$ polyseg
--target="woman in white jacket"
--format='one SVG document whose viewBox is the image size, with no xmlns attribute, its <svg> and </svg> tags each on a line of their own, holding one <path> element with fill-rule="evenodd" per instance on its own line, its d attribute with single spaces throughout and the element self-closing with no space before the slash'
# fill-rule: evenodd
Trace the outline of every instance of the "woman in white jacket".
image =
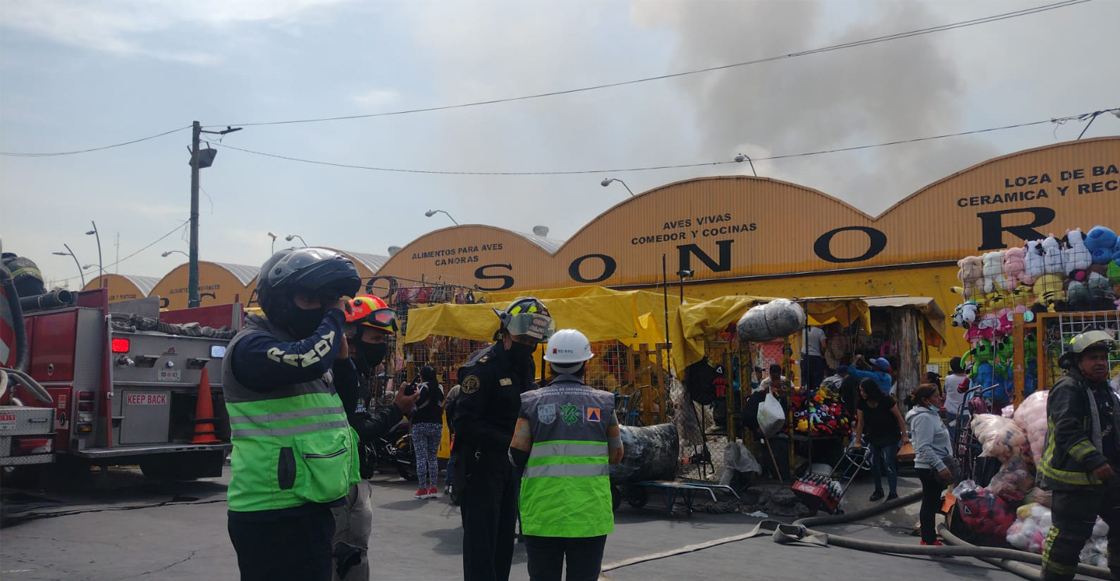
<svg viewBox="0 0 1120 581">
<path fill-rule="evenodd" d="M 915 453 L 915 468 L 921 482 L 923 493 L 920 514 L 922 545 L 942 545 L 937 539 L 934 519 L 941 502 L 941 496 L 947 485 L 953 481 L 953 468 L 955 461 L 952 456 L 949 431 L 940 418 L 939 411 L 944 399 L 937 387 L 931 384 L 922 384 L 912 393 L 907 402 L 912 407 L 905 417 L 911 434 L 911 440 Z"/>
</svg>

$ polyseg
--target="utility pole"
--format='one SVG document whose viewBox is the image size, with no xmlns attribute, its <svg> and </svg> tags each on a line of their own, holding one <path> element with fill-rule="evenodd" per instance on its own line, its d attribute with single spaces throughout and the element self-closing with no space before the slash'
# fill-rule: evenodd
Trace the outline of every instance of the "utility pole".
<svg viewBox="0 0 1120 581">
<path fill-rule="evenodd" d="M 200 306 L 200 300 L 198 286 L 199 282 L 198 249 L 199 192 L 199 157 L 201 130 L 200 122 L 194 121 L 192 127 L 191 185 L 190 235 L 189 244 L 188 304 L 191 309 Z"/>
<path fill-rule="evenodd" d="M 200 149 L 201 133 L 212 134 L 222 136 L 242 129 L 227 126 L 226 130 L 216 131 L 202 130 L 200 122 L 194 121 L 192 125 L 191 166 L 191 203 L 190 226 L 188 290 L 188 308 L 200 307 L 198 254 L 199 204 L 199 170 L 211 166 L 216 155 L 216 151 L 208 147 L 205 157 Z"/>
</svg>

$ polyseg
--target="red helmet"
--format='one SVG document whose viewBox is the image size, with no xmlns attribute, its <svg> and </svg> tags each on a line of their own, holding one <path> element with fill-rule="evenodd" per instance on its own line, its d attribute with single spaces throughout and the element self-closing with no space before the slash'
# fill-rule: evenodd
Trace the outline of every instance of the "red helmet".
<svg viewBox="0 0 1120 581">
<path fill-rule="evenodd" d="M 346 318 L 347 323 L 356 323 L 384 331 L 388 333 L 396 333 L 398 329 L 395 311 L 388 306 L 383 299 L 372 295 L 360 295 L 351 300 L 351 311 Z"/>
</svg>

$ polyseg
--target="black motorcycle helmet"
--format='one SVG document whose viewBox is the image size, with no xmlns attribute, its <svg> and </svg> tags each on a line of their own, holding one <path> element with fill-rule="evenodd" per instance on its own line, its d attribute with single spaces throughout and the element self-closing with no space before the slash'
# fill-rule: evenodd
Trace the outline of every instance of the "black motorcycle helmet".
<svg viewBox="0 0 1120 581">
<path fill-rule="evenodd" d="M 271 322 L 283 326 L 287 325 L 287 315 L 294 309 L 293 296 L 296 291 L 301 291 L 324 300 L 333 300 L 343 296 L 354 296 L 360 288 L 360 277 L 352 261 L 339 253 L 321 248 L 284 249 L 276 253 L 262 265 L 256 290 L 259 305 Z"/>
</svg>

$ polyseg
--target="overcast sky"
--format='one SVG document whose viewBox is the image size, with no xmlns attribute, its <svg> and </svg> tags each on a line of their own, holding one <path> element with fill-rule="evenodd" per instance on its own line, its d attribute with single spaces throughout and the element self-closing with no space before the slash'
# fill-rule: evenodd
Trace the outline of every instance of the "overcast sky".
<svg viewBox="0 0 1120 581">
<path fill-rule="evenodd" d="M 0 4 L 0 152 L 50 152 L 108 145 L 200 122 L 210 125 L 363 114 L 470 102 L 575 88 L 745 61 L 1028 8 L 1046 1 L 873 2 L 801 1 L 366 2 L 337 0 L 50 1 L 4 0 Z M 223 138 L 226 144 L 286 156 L 365 166 L 462 171 L 588 170 L 731 160 L 739 152 L 758 157 L 875 143 L 1027 122 L 1120 106 L 1120 1 L 1099 1 L 968 28 L 751 66 L 576 94 L 454 110 L 322 123 L 252 126 Z M 691 177 L 751 172 L 745 164 L 674 170 L 565 176 L 443 176 L 379 172 L 308 165 L 225 149 L 202 175 L 200 255 L 203 260 L 258 265 L 271 253 L 268 233 L 301 235 L 308 243 L 379 254 L 450 223 L 446 216 L 424 217 L 427 209 L 444 209 L 459 221 L 526 231 L 541 223 L 562 240 L 629 194 L 621 186 L 599 187 L 603 177 L 623 178 L 636 193 Z M 82 263 L 97 263 L 96 244 L 83 233 L 97 220 L 107 265 L 119 256 L 131 255 L 189 218 L 189 130 L 135 145 L 80 155 L 40 158 L 0 157 L 0 230 L 4 249 L 32 257 L 51 280 L 76 276 L 73 259 L 50 255 L 68 242 Z M 930 182 L 994 156 L 1076 138 L 1084 125 L 1070 122 L 849 153 L 756 163 L 758 173 L 820 189 L 874 216 Z M 186 259 L 167 250 L 187 251 L 186 235 L 178 232 L 109 271 L 159 277 Z M 1120 119 L 1108 115 L 1093 123 L 1085 137 L 1120 134 Z"/>
</svg>

